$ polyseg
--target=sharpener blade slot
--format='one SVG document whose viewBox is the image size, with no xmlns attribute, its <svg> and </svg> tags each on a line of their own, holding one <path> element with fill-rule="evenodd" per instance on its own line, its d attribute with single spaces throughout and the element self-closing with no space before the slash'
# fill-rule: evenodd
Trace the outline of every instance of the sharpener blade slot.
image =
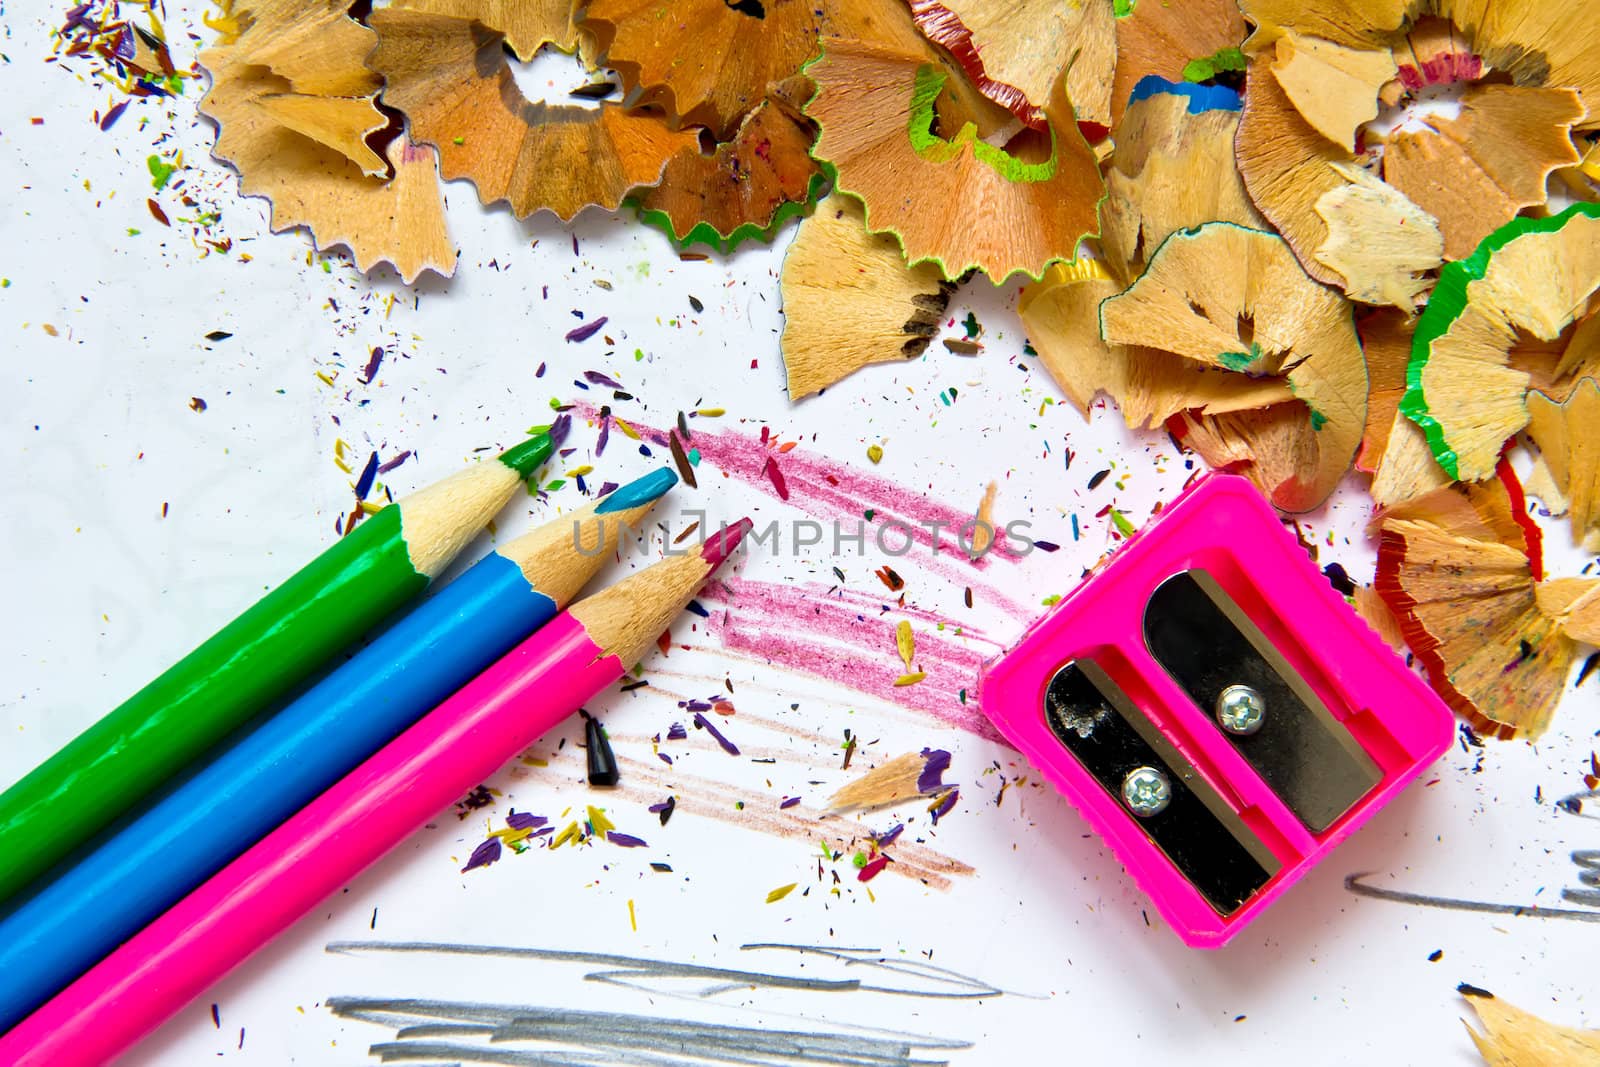
<svg viewBox="0 0 1600 1067">
<path fill-rule="evenodd" d="M 1280 652 L 1208 572 L 1196 569 L 1181 572 L 1164 581 L 1151 595 L 1144 617 L 1145 642 L 1153 659 L 1160 664 L 1291 811 L 1312 832 L 1322 832 L 1364 797 L 1383 777 L 1379 767 Z M 1247 686 L 1265 705 L 1256 731 L 1247 735 L 1232 733 L 1219 724 L 1218 701 L 1226 689 Z"/>
<path fill-rule="evenodd" d="M 1234 912 L 1269 881 L 1281 864 L 1176 748 L 1095 661 L 1083 659 L 1065 664 L 1052 678 L 1045 692 L 1045 719 L 1053 734 L 1214 909 L 1224 915 Z M 1145 766 L 1162 770 L 1170 786 L 1170 798 L 1159 813 L 1137 818 L 1124 803 L 1123 786 L 1130 773 Z"/>
</svg>

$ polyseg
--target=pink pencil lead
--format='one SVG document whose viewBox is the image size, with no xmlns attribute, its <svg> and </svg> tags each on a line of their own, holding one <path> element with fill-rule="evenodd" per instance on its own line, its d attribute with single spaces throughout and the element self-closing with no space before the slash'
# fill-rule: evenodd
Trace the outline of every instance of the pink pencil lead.
<svg viewBox="0 0 1600 1067">
<path fill-rule="evenodd" d="M 743 537 L 752 527 L 752 522 L 747 516 L 722 529 L 703 544 L 701 552 L 702 556 L 715 570 L 737 548 Z"/>
</svg>

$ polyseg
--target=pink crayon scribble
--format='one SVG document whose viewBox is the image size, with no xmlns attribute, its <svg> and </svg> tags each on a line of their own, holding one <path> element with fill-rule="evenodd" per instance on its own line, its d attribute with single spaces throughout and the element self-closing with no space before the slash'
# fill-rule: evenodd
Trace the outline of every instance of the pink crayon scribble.
<svg viewBox="0 0 1600 1067">
<path fill-rule="evenodd" d="M 906 541 L 927 551 L 938 538 L 938 556 L 959 562 L 962 568 L 984 569 L 995 558 L 1014 563 L 1021 557 L 1006 545 L 1003 524 L 995 531 L 994 545 L 975 563 L 969 560 L 957 533 L 974 520 L 975 512 L 956 507 L 888 479 L 826 457 L 809 454 L 797 448 L 780 455 L 773 450 L 774 436 L 765 442 L 737 431 L 710 432 L 696 429 L 687 445 L 699 451 L 702 461 L 718 467 L 737 480 L 761 492 L 787 501 L 815 518 L 838 522 L 852 529 L 856 521 L 865 521 L 867 544 L 875 544 L 880 535 L 893 556 Z M 629 421 L 644 440 L 662 447 L 668 446 L 668 431 Z M 597 424 L 602 418 L 599 407 L 582 401 L 572 404 L 571 413 Z M 868 509 L 874 513 L 870 521 L 863 519 Z M 965 530 L 970 544 L 973 528 Z M 920 559 L 930 558 L 919 550 Z"/>
<path fill-rule="evenodd" d="M 977 682 L 982 664 L 1000 650 L 997 644 L 970 630 L 960 637 L 931 628 L 917 631 L 914 667 L 927 676 L 915 685 L 895 686 L 904 669 L 896 655 L 895 626 L 908 612 L 882 613 L 880 600 L 815 583 L 771 583 L 732 578 L 705 588 L 700 600 L 722 606 L 726 610 L 712 612 L 711 628 L 728 648 L 808 675 L 825 678 L 878 699 L 928 715 L 945 724 L 1000 743 L 1005 743 L 977 705 Z M 915 611 L 911 616 L 931 623 L 935 616 Z"/>
</svg>

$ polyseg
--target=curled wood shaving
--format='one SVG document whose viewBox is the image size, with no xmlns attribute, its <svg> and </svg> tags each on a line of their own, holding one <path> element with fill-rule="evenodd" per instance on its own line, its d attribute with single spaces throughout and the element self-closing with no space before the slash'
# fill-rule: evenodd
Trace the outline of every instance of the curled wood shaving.
<svg viewBox="0 0 1600 1067">
<path fill-rule="evenodd" d="M 385 78 L 384 100 L 406 113 L 414 137 L 439 149 L 444 177 L 471 179 L 485 205 L 505 200 L 519 219 L 545 208 L 567 221 L 590 204 L 614 210 L 631 188 L 656 183 L 669 157 L 698 143 L 693 131 L 671 131 L 660 117 L 607 102 L 596 108 L 555 106 L 527 101 L 517 86 L 505 59 L 502 34 L 470 20 L 398 8 L 375 10 L 370 19 L 379 41 L 368 63 Z"/>
<path fill-rule="evenodd" d="M 1378 115 L 1378 90 L 1395 76 L 1397 67 L 1388 49 L 1373 50 L 1344 46 L 1316 37 L 1305 37 L 1289 32 L 1277 40 L 1271 71 L 1290 102 L 1313 129 L 1343 148 L 1354 149 L 1358 128 Z"/>
<path fill-rule="evenodd" d="M 1129 281 L 1143 271 L 1148 257 L 1172 233 L 1217 220 L 1258 228 L 1266 226 L 1244 187 L 1234 161 L 1234 141 L 1238 126 L 1237 97 L 1225 90 L 1208 90 L 1203 98 L 1193 87 L 1146 82 L 1139 98 L 1129 104 L 1115 135 L 1115 146 L 1106 169 L 1106 196 L 1099 208 L 1101 245 L 1106 259 L 1119 276 Z M 1231 102 L 1232 106 L 1208 106 L 1213 98 Z M 1163 84 L 1168 88 L 1145 91 Z"/>
<path fill-rule="evenodd" d="M 1282 376 L 1296 399 L 1265 410 L 1183 418 L 1183 437 L 1215 466 L 1239 466 L 1285 511 L 1302 511 L 1316 506 L 1330 493 L 1353 459 L 1366 423 L 1366 367 L 1348 301 L 1309 279 L 1279 236 L 1226 223 L 1214 223 L 1168 237 L 1137 282 L 1100 306 L 1102 334 L 1109 342 L 1144 345 L 1246 376 Z"/>
<path fill-rule="evenodd" d="M 1528 434 L 1539 447 L 1543 463 L 1568 508 L 1574 542 L 1584 542 L 1600 532 L 1600 385 L 1595 378 L 1583 378 L 1565 402 L 1558 404 L 1542 393 L 1530 393 L 1528 397 L 1529 420 Z"/>
<path fill-rule="evenodd" d="M 1441 263 L 1445 246 L 1436 220 L 1402 193 L 1356 165 L 1333 162 L 1328 166 L 1348 182 L 1321 195 L 1313 206 L 1328 234 L 1314 252 L 1317 261 L 1338 272 L 1344 278 L 1344 287 L 1352 299 L 1372 304 L 1386 304 L 1412 314 L 1430 283 L 1428 273 Z"/>
<path fill-rule="evenodd" d="M 1017 309 L 1043 365 L 1071 403 L 1086 417 L 1097 393 L 1104 393 L 1116 402 L 1127 424 L 1136 428 L 1155 427 L 1189 408 L 1210 414 L 1258 408 L 1293 399 L 1286 380 L 1274 378 L 1249 378 L 1150 348 L 1106 342 L 1100 335 L 1098 305 L 1121 290 L 1105 269 L 1092 259 L 1054 265 L 1042 281 L 1024 287 Z"/>
<path fill-rule="evenodd" d="M 935 261 L 949 279 L 979 267 L 998 284 L 1017 271 L 1038 278 L 1053 260 L 1073 258 L 1081 238 L 1096 232 L 1095 209 L 1103 188 L 1095 159 L 1077 128 L 1065 96 L 1059 90 L 1051 106 L 1048 153 L 1033 161 L 986 143 L 972 122 L 939 135 L 931 130 L 935 104 L 948 76 L 914 54 L 841 39 L 828 39 L 822 58 L 806 68 L 819 90 L 805 110 L 822 128 L 813 154 L 836 168 L 838 190 L 856 195 L 865 203 L 868 228 L 897 234 L 910 264 Z"/>
<path fill-rule="evenodd" d="M 397 137 L 378 161 L 366 139 L 388 123 L 372 102 L 379 82 L 362 63 L 372 46 L 372 32 L 346 16 L 345 5 L 324 0 L 267 0 L 236 12 L 243 30 L 229 42 L 204 52 L 199 60 L 213 79 L 200 110 L 217 121 L 219 130 L 214 153 L 239 171 L 241 193 L 265 197 L 271 202 L 271 228 L 276 232 L 305 225 L 319 249 L 344 244 L 361 270 L 389 261 L 409 283 L 427 268 L 448 276 L 454 269 L 457 255 L 446 231 L 434 153 Z"/>
<path fill-rule="evenodd" d="M 1438 220 L 1446 257 L 1459 260 L 1468 256 L 1483 238 L 1526 208 L 1545 204 L 1548 179 L 1555 170 L 1578 162 L 1569 129 L 1585 115 L 1584 107 L 1575 90 L 1560 88 L 1535 89 L 1512 85 L 1471 85 L 1462 96 L 1460 116 L 1450 119 L 1436 116 L 1428 120 L 1432 131 L 1395 133 L 1388 139 L 1383 156 L 1384 180 Z"/>
<path fill-rule="evenodd" d="M 851 197 L 835 195 L 825 199 L 801 226 L 785 257 L 781 275 L 784 327 L 780 340 L 791 401 L 818 392 L 869 364 L 913 359 L 923 353 L 936 333 L 955 287 L 931 263 L 907 268 L 893 237 L 867 233 L 860 203 Z"/>
</svg>

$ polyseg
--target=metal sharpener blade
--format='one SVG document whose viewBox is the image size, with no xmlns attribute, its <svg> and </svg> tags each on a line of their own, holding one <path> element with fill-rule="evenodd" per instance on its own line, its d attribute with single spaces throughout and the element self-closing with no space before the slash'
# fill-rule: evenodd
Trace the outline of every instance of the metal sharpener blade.
<svg viewBox="0 0 1600 1067">
<path fill-rule="evenodd" d="M 1163 771 L 1170 786 L 1170 798 L 1160 812 L 1143 817 L 1127 814 L 1219 913 L 1226 915 L 1236 910 L 1267 883 L 1281 865 L 1223 800 L 1104 671 L 1090 659 L 1067 663 L 1053 676 L 1045 692 L 1046 720 L 1052 733 L 1098 783 L 1119 803 L 1125 778 L 1138 767 L 1153 767 Z"/>
<path fill-rule="evenodd" d="M 1293 813 L 1310 831 L 1321 832 L 1354 806 L 1382 780 L 1382 771 L 1319 697 L 1212 576 L 1197 568 L 1167 578 L 1150 596 L 1143 620 L 1148 651 Z M 1247 686 L 1264 701 L 1265 709 L 1258 731 L 1247 735 L 1229 733 L 1217 722 L 1218 697 L 1231 686 Z"/>
</svg>

